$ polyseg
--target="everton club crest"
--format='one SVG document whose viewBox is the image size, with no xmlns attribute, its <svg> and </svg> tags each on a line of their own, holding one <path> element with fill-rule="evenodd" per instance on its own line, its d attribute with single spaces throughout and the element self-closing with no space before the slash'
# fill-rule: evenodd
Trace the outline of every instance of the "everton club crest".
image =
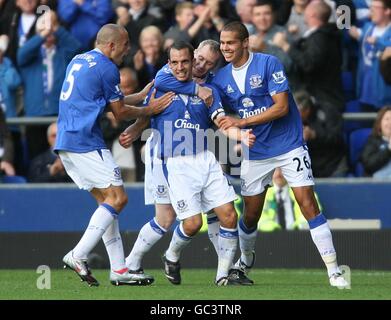
<svg viewBox="0 0 391 320">
<path fill-rule="evenodd" d="M 262 79 L 260 75 L 256 74 L 257 75 L 252 75 L 250 78 L 250 83 L 251 89 L 254 89 L 262 87 Z"/>
</svg>

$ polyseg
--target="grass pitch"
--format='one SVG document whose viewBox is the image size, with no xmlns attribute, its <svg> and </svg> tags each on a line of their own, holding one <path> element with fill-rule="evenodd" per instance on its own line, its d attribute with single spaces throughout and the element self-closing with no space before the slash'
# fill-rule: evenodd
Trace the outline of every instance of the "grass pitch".
<svg viewBox="0 0 391 320">
<path fill-rule="evenodd" d="M 150 286 L 141 287 L 135 286 L 125 286 L 115 287 L 109 283 L 107 270 L 94 270 L 94 274 L 100 283 L 99 287 L 89 287 L 80 281 L 73 271 L 56 269 L 51 271 L 50 289 L 37 289 L 37 279 L 42 275 L 33 270 L 0 270 L 0 299 L 63 300 L 121 300 L 125 299 L 134 300 L 182 300 L 186 299 L 197 300 L 274 300 L 285 299 L 322 300 L 326 299 L 341 300 L 363 299 L 374 300 L 391 299 L 391 272 L 381 272 L 352 270 L 351 281 L 351 289 L 340 290 L 329 286 L 325 270 L 254 269 L 249 276 L 255 281 L 255 285 L 248 287 L 239 286 L 225 287 L 216 287 L 214 283 L 215 269 L 182 269 L 182 285 L 174 286 L 166 280 L 162 270 L 146 270 L 155 277 L 155 282 Z"/>
</svg>

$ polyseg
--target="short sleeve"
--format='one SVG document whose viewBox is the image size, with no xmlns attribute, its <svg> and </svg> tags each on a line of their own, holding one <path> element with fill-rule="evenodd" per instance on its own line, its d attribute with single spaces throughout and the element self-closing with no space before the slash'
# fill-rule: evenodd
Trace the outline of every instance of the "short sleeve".
<svg viewBox="0 0 391 320">
<path fill-rule="evenodd" d="M 102 70 L 104 71 L 102 75 L 103 89 L 105 99 L 107 103 L 110 103 L 118 101 L 123 99 L 125 97 L 124 96 L 120 88 L 120 75 L 118 69 L 114 66 Z"/>
<path fill-rule="evenodd" d="M 289 86 L 287 78 L 285 72 L 281 63 L 277 58 L 270 56 L 267 67 L 267 73 L 266 77 L 268 84 L 268 89 L 270 96 L 272 96 L 278 93 L 284 92 L 289 90 Z"/>
</svg>

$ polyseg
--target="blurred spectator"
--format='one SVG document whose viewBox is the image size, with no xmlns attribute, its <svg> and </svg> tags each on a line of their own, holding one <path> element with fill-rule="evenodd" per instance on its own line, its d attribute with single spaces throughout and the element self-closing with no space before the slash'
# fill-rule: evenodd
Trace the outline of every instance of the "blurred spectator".
<svg viewBox="0 0 391 320">
<path fill-rule="evenodd" d="M 74 37 L 58 24 L 57 17 L 53 10 L 46 13 L 38 19 L 37 26 L 37 34 L 27 41 L 24 46 L 19 49 L 17 59 L 24 85 L 24 112 L 26 116 L 54 116 L 58 114 L 58 102 L 67 66 L 69 62 L 80 49 L 80 44 Z M 29 155 L 30 159 L 47 149 L 46 148 L 46 132 L 47 126 L 29 126 L 26 131 L 26 135 L 29 151 Z M 46 27 L 44 21 L 47 16 L 50 16 L 51 22 L 50 28 Z"/>
<path fill-rule="evenodd" d="M 349 34 L 349 27 L 341 28 L 342 52 L 342 72 L 348 72 L 349 77 L 356 78 L 356 71 L 357 69 L 359 49 L 358 44 Z M 338 6 L 336 12 L 337 21 L 344 23 L 350 22 L 351 25 L 355 25 L 357 22 L 355 8 L 351 0 L 340 0 L 336 2 L 343 4 Z M 350 83 L 346 84 L 345 82 L 344 93 L 346 101 L 356 100 L 355 88 L 352 88 Z M 350 13 L 346 10 L 350 9 Z M 348 12 L 350 14 L 347 16 Z"/>
<path fill-rule="evenodd" d="M 141 88 L 145 87 L 151 80 L 153 80 L 158 70 L 160 70 L 167 62 L 167 56 L 163 49 L 163 36 L 160 30 L 155 26 L 149 26 L 144 28 L 140 34 L 139 42 L 140 44 L 140 48 L 135 55 L 133 59 L 133 63 L 134 67 L 137 72 L 138 81 Z"/>
<path fill-rule="evenodd" d="M 289 33 L 291 36 L 292 40 L 297 40 L 301 38 L 308 29 L 308 27 L 305 21 L 304 14 L 305 9 L 309 2 L 309 0 L 294 0 L 290 15 L 288 20 L 286 24 L 286 28 Z"/>
<path fill-rule="evenodd" d="M 250 35 L 256 33 L 256 30 L 254 24 L 253 26 L 252 17 L 252 10 L 257 1 L 258 0 L 237 0 L 236 3 L 236 11 L 241 21 L 246 27 Z"/>
<path fill-rule="evenodd" d="M 288 185 L 286 180 L 284 177 L 280 168 L 277 167 L 273 175 L 273 186 L 268 188 L 265 199 L 265 205 L 264 205 L 261 217 L 258 223 L 258 230 L 265 232 L 269 232 L 277 230 L 296 230 L 309 229 L 308 223 L 302 214 L 300 207 L 296 201 L 292 190 Z M 320 208 L 321 208 L 317 194 L 315 194 L 316 199 Z"/>
<path fill-rule="evenodd" d="M 14 151 L 11 137 L 6 124 L 5 117 L 3 110 L 0 107 L 0 176 L 4 175 L 11 176 L 15 176 L 15 170 L 13 164 Z"/>
<path fill-rule="evenodd" d="M 379 110 L 373 129 L 372 133 L 365 146 L 361 158 L 365 172 L 370 175 L 376 178 L 391 178 L 391 106 L 386 106 Z"/>
<path fill-rule="evenodd" d="M 322 104 L 316 103 L 306 91 L 299 91 L 294 94 L 294 97 L 300 112 L 303 124 L 303 136 L 308 146 L 311 159 L 313 175 L 318 178 L 323 177 L 343 177 L 347 174 L 348 168 L 346 153 L 346 148 L 343 137 L 343 120 L 341 114 L 332 107 Z"/>
<path fill-rule="evenodd" d="M 119 18 L 119 24 L 124 25 L 128 31 L 130 39 L 131 47 L 130 57 L 132 57 L 139 48 L 139 37 L 142 30 L 146 27 L 152 25 L 157 26 L 161 31 L 165 30 L 165 21 L 164 21 L 160 10 L 158 7 L 154 7 L 150 5 L 148 0 L 128 0 L 128 6 L 126 7 L 122 6 L 117 8 L 117 15 Z M 118 10 L 121 10 L 120 16 Z"/>
<path fill-rule="evenodd" d="M 21 83 L 21 78 L 11 60 L 3 55 L 7 49 L 8 43 L 8 38 L 5 34 L 0 37 L 0 107 L 4 113 L 6 118 L 15 117 L 17 116 L 16 100 L 16 90 Z M 23 149 L 21 139 L 21 134 L 19 126 L 13 125 L 8 127 L 14 148 L 15 154 L 13 163 L 17 174 L 21 175 L 25 174 L 24 168 Z"/>
<path fill-rule="evenodd" d="M 349 31 L 351 36 L 359 41 L 360 49 L 359 63 L 357 77 L 357 91 L 359 96 L 359 100 L 363 107 L 363 111 L 375 111 L 387 104 L 391 104 L 391 86 L 385 82 L 380 72 L 380 58 L 382 53 L 387 47 L 391 47 L 391 0 L 373 0 L 370 7 L 371 17 L 371 22 L 368 22 L 361 30 L 353 26 Z"/>
<path fill-rule="evenodd" d="M 9 45 L 6 54 L 12 61 L 17 66 L 17 53 L 18 49 L 24 45 L 24 43 L 34 35 L 35 35 L 35 26 L 38 15 L 36 11 L 38 4 L 38 0 L 16 0 L 16 7 L 12 12 L 11 20 L 9 22 L 9 27 L 7 33 L 9 37 Z"/>
<path fill-rule="evenodd" d="M 275 15 L 273 1 L 271 0 L 258 0 L 252 9 L 252 21 L 255 27 L 255 31 L 256 32 L 252 33 L 265 42 L 270 44 L 274 36 L 278 32 L 285 32 L 285 30 L 282 26 L 276 25 L 274 21 L 275 20 L 274 13 Z"/>
<path fill-rule="evenodd" d="M 57 123 L 52 123 L 47 130 L 47 140 L 49 147 L 49 149 L 43 153 L 35 157 L 31 162 L 28 178 L 29 182 L 41 183 L 52 182 L 73 182 L 70 178 L 66 173 L 63 165 L 59 157 L 53 150 L 55 143 L 57 132 Z"/>
<path fill-rule="evenodd" d="M 291 14 L 291 10 L 294 4 L 294 0 L 282 0 L 276 1 L 277 0 L 273 1 L 275 4 L 275 11 L 276 9 L 275 18 L 275 22 L 281 26 L 285 26 L 288 21 Z"/>
<path fill-rule="evenodd" d="M 93 42 L 97 33 L 101 26 L 111 21 L 113 17 L 113 11 L 111 5 L 111 0 L 59 0 L 58 5 L 58 13 L 61 20 L 66 23 L 71 33 L 81 44 L 83 50 L 88 50 L 93 47 Z"/>
<path fill-rule="evenodd" d="M 56 0 L 40 0 L 39 3 L 41 5 L 46 5 L 52 10 L 57 11 L 58 1 Z"/>
<path fill-rule="evenodd" d="M 219 41 L 220 37 L 220 33 L 227 21 L 228 20 L 222 17 L 222 8 L 220 0 L 205 0 L 204 4 L 197 5 L 194 12 L 197 17 L 203 16 L 205 10 L 209 10 L 209 13 L 202 26 L 202 27 L 195 37 L 192 42 L 195 48 L 204 40 L 209 39 Z"/>
<path fill-rule="evenodd" d="M 355 11 L 357 19 L 357 23 L 356 24 L 359 28 L 363 27 L 367 22 L 370 22 L 370 10 L 369 8 L 372 0 L 353 0 L 354 5 L 355 7 Z"/>
<path fill-rule="evenodd" d="M 380 66 L 380 71 L 382 75 L 384 80 L 387 85 L 391 85 L 391 47 L 387 47 L 384 51 L 381 57 Z"/>
<path fill-rule="evenodd" d="M 15 91 L 17 87 L 21 84 L 21 79 L 17 71 L 12 62 L 9 58 L 3 56 L 8 46 L 8 37 L 5 35 L 0 35 L 0 107 L 4 112 L 7 118 L 10 117 L 14 117 L 17 115 L 15 101 Z"/>
<path fill-rule="evenodd" d="M 295 90 L 302 89 L 307 90 L 320 104 L 324 103 L 334 107 L 341 112 L 343 112 L 345 105 L 344 97 L 342 88 L 341 71 L 342 60 L 341 43 L 341 35 L 335 24 L 329 24 L 328 21 L 331 11 L 330 7 L 322 1 L 316 0 L 310 2 L 307 6 L 304 13 L 306 23 L 309 29 L 302 38 L 290 45 L 284 33 L 280 33 L 276 34 L 273 40 L 273 44 L 278 46 L 288 53 L 292 61 L 292 70 L 290 75 L 291 85 Z"/>
<path fill-rule="evenodd" d="M 283 63 L 285 71 L 289 74 L 291 61 L 286 52 L 285 52 L 279 47 L 273 44 L 272 40 L 277 33 L 283 33 L 287 39 L 285 28 L 274 23 L 274 8 L 272 0 L 260 0 L 262 1 L 257 1 L 252 10 L 252 20 L 257 32 L 249 37 L 249 46 L 252 51 L 257 52 L 262 52 L 276 56 Z"/>
<path fill-rule="evenodd" d="M 209 19 L 211 11 L 209 7 L 204 8 L 197 19 L 195 16 L 194 5 L 190 2 L 186 1 L 181 3 L 178 3 L 175 9 L 175 16 L 176 24 L 169 29 L 164 35 L 165 41 L 164 48 L 168 48 L 176 41 L 183 40 L 181 41 L 190 42 L 194 46 L 199 44 L 192 40 L 194 39 L 203 27 L 204 23 Z"/>
<path fill-rule="evenodd" d="M 15 0 L 0 0 L 0 35 L 3 34 L 8 34 L 10 25 L 11 25 L 12 17 L 16 10 Z"/>
</svg>

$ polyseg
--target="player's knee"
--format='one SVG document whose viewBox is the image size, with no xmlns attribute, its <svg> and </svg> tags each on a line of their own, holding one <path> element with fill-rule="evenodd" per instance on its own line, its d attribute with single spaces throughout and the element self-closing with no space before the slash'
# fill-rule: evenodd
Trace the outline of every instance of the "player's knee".
<svg viewBox="0 0 391 320">
<path fill-rule="evenodd" d="M 156 219 L 159 225 L 160 226 L 165 229 L 167 230 L 168 229 L 171 227 L 175 220 L 175 216 L 167 215 L 165 216 L 156 216 Z"/>
<path fill-rule="evenodd" d="M 114 200 L 114 205 L 118 212 L 119 212 L 125 207 L 128 202 L 128 198 L 126 194 L 124 193 L 119 193 L 121 194 L 117 194 Z"/>
<path fill-rule="evenodd" d="M 176 216 L 175 212 L 171 205 L 168 205 L 162 204 L 160 205 L 156 205 L 156 219 L 158 223 L 161 227 L 165 229 L 169 229 L 174 222 L 175 222 Z"/>
<path fill-rule="evenodd" d="M 303 211 L 308 214 L 314 214 L 317 210 L 318 212 L 318 207 L 316 201 L 311 197 L 303 197 L 300 202 L 298 202 L 299 205 L 302 210 Z"/>
<path fill-rule="evenodd" d="M 202 220 L 201 215 L 197 215 L 189 218 L 184 221 L 183 226 L 184 231 L 188 236 L 192 236 L 196 234 L 201 229 L 202 225 Z"/>
<path fill-rule="evenodd" d="M 221 226 L 225 227 L 226 228 L 236 228 L 237 224 L 237 214 L 233 207 L 232 209 L 227 211 L 226 213 L 221 219 L 219 218 Z"/>
</svg>

